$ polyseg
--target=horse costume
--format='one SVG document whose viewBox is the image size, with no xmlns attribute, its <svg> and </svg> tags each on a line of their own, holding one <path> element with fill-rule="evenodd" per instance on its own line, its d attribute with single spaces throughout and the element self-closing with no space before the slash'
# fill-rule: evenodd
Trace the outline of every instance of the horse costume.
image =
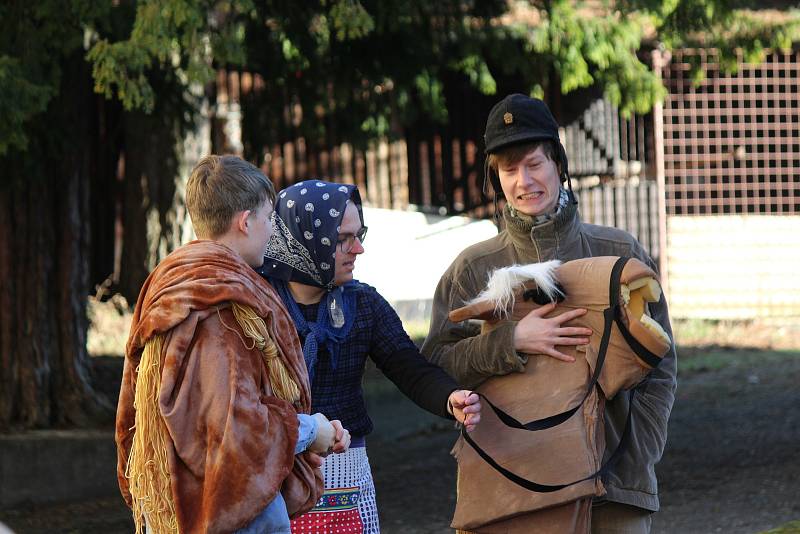
<svg viewBox="0 0 800 534">
<path fill-rule="evenodd" d="M 485 410 L 481 423 L 469 436 L 464 431 L 452 451 L 458 460 L 457 504 L 452 526 L 457 529 L 479 532 L 526 532 L 535 524 L 537 532 L 589 532 L 592 497 L 606 493 L 600 477 L 623 451 L 626 430 L 617 449 L 603 466 L 605 448 L 603 415 L 605 400 L 640 383 L 670 349 L 671 339 L 661 326 L 648 316 L 647 302 L 657 302 L 662 295 L 656 274 L 640 260 L 607 256 L 575 260 L 562 264 L 558 261 L 499 269 L 493 273 L 486 289 L 466 306 L 450 312 L 449 319 L 454 322 L 483 319 L 483 332 L 490 331 L 503 321 L 520 319 L 533 310 L 554 300 L 558 304 L 549 316 L 584 307 L 588 313 L 567 323 L 592 329 L 588 346 L 558 348 L 576 359 L 569 363 L 550 357 L 529 357 L 524 372 L 490 378 L 476 390 L 493 410 Z"/>
</svg>

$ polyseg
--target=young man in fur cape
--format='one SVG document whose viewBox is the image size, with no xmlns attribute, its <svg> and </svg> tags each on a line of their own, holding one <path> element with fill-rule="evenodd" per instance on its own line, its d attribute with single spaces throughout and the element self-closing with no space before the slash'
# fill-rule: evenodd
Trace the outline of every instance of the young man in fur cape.
<svg viewBox="0 0 800 534">
<path fill-rule="evenodd" d="M 320 457 L 310 453 L 344 452 L 349 444 L 349 435 L 337 421 L 330 422 L 319 413 L 309 417 L 310 397 L 307 372 L 294 326 L 275 290 L 252 269 L 260 266 L 269 237 L 275 192 L 271 183 L 257 168 L 235 156 L 207 156 L 195 167 L 187 185 L 187 205 L 198 239 L 178 249 L 162 261 L 145 281 L 136 305 L 127 346 L 117 414 L 118 478 L 125 501 L 132 507 L 137 532 L 252 532 L 289 533 L 289 517 L 309 511 L 322 493 Z"/>
<path fill-rule="evenodd" d="M 587 312 L 580 308 L 547 318 L 555 304 L 535 309 L 519 321 L 511 321 L 485 335 L 468 323 L 450 324 L 447 313 L 478 295 L 492 270 L 516 264 L 537 263 L 556 259 L 565 261 L 601 256 L 623 256 L 637 258 L 656 271 L 656 267 L 636 238 L 619 229 L 582 223 L 569 182 L 568 164 L 555 119 L 543 101 L 514 93 L 494 105 L 487 120 L 485 136 L 488 176 L 496 193 L 505 195 L 504 228 L 497 236 L 467 248 L 454 261 L 441 278 L 434 297 L 430 330 L 421 352 L 450 373 L 463 387 L 474 388 L 490 377 L 523 371 L 529 358 L 549 357 L 574 363 L 559 347 L 587 345 L 592 329 L 570 326 L 569 322 Z M 607 403 L 605 411 L 606 454 L 610 454 L 622 434 L 629 408 L 632 413 L 632 429 L 625 453 L 603 481 L 608 493 L 580 518 L 584 526 L 590 514 L 592 533 L 649 533 L 652 513 L 659 509 L 658 489 L 654 467 L 663 453 L 676 384 L 676 358 L 674 344 L 658 366 L 637 390 L 636 401 L 628 407 L 628 396 L 620 395 Z M 542 525 L 530 525 L 523 516 L 487 527 L 484 531 L 511 533 L 544 532 Z M 650 307 L 651 317 L 672 337 L 665 298 Z M 556 532 L 576 532 L 576 528 Z"/>
</svg>

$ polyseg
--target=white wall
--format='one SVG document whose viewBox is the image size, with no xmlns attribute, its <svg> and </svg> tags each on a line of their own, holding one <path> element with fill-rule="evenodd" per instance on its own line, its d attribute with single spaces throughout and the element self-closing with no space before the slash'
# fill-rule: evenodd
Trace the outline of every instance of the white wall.
<svg viewBox="0 0 800 534">
<path fill-rule="evenodd" d="M 731 216 L 674 216 L 668 218 L 668 259 L 670 316 L 685 318 L 730 319 L 751 319 L 773 317 L 800 317 L 800 216 Z"/>
<path fill-rule="evenodd" d="M 356 260 L 355 278 L 374 286 L 388 300 L 393 303 L 408 301 L 430 301 L 440 277 L 457 255 L 467 246 L 497 235 L 497 229 L 490 220 L 475 220 L 465 217 L 447 217 L 428 215 L 413 211 L 403 211 L 372 208 L 364 208 L 365 223 L 369 228 L 365 244 L 365 252 Z"/>
<path fill-rule="evenodd" d="M 800 316 L 800 216 L 676 216 L 668 218 L 668 258 L 670 315 L 675 318 L 742 319 Z M 427 215 L 418 212 L 365 208 L 365 223 L 369 228 L 364 254 L 356 261 L 355 278 L 374 286 L 394 305 L 404 320 L 425 319 L 439 278 L 460 251 L 472 244 L 498 234 L 492 221 Z"/>
</svg>

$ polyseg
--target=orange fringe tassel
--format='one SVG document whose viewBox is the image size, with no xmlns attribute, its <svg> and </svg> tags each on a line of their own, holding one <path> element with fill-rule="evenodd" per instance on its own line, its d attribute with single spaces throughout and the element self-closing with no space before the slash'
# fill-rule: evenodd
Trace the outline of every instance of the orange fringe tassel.
<svg viewBox="0 0 800 534">
<path fill-rule="evenodd" d="M 146 531 L 155 534 L 179 533 L 179 531 L 171 489 L 167 453 L 168 432 L 160 412 L 158 402 L 161 380 L 161 358 L 164 336 L 158 335 L 150 339 L 145 345 L 137 371 L 137 379 L 134 399 L 135 417 L 135 432 L 125 474 L 129 482 L 129 487 L 133 502 L 132 507 L 136 534 L 142 534 Z"/>
<path fill-rule="evenodd" d="M 270 335 L 264 320 L 260 317 L 256 313 L 251 307 L 232 302 L 232 311 L 238 323 L 246 336 L 254 341 L 256 347 L 261 350 L 267 365 L 271 385 L 274 395 L 293 404 L 300 400 L 301 393 L 299 387 L 289 374 L 284 362 L 279 356 L 279 350 Z"/>
</svg>

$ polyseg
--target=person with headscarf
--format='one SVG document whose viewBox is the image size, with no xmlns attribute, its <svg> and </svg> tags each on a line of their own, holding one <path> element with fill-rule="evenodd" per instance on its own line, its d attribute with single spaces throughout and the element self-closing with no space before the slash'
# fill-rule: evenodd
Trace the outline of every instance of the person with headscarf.
<svg viewBox="0 0 800 534">
<path fill-rule="evenodd" d="M 354 262 L 364 251 L 363 242 L 366 235 L 360 196 L 357 187 L 318 180 L 306 180 L 279 192 L 273 217 L 274 233 L 268 245 L 263 266 L 258 270 L 277 290 L 296 326 L 301 340 L 312 392 L 312 409 L 340 422 L 353 436 L 347 453 L 326 457 L 323 466 L 325 492 L 312 511 L 292 521 L 292 532 L 380 532 L 373 482 L 364 439 L 374 429 L 365 405 L 361 384 L 367 357 L 407 396 L 425 410 L 443 417 L 454 417 L 470 431 L 480 420 L 480 403 L 477 395 L 461 389 L 442 369 L 424 359 L 405 331 L 397 314 L 375 288 L 353 279 Z"/>
</svg>

